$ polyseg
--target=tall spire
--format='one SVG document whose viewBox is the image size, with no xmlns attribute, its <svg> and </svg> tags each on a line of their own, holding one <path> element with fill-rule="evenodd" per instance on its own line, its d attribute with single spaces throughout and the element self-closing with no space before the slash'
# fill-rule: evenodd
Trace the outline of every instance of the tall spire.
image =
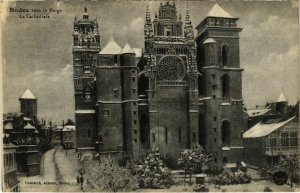
<svg viewBox="0 0 300 193">
<path fill-rule="evenodd" d="M 88 19 L 89 17 L 88 13 L 87 12 L 87 8 L 85 7 L 84 9 L 85 13 L 83 15 L 83 19 Z"/>
<path fill-rule="evenodd" d="M 146 39 L 153 37 L 153 31 L 151 19 L 149 8 L 149 7 L 147 4 L 146 15 L 144 29 L 144 34 Z"/>
<path fill-rule="evenodd" d="M 149 6 L 147 4 L 146 15 L 146 23 L 151 23 L 151 18 L 149 10 Z"/>
<path fill-rule="evenodd" d="M 184 31 L 185 38 L 189 39 L 187 40 L 192 40 L 194 39 L 194 35 L 192 23 L 190 17 L 188 6 L 187 7 L 185 22 Z"/>
</svg>

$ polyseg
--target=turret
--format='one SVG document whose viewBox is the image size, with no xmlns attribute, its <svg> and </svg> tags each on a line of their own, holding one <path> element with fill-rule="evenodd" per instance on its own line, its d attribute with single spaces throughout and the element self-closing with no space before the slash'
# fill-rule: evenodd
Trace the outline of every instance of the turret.
<svg viewBox="0 0 300 193">
<path fill-rule="evenodd" d="M 22 114 L 23 112 L 24 116 L 28 117 L 35 121 L 36 121 L 37 115 L 37 99 L 28 88 L 19 99 L 20 103 L 21 111 Z"/>
<path fill-rule="evenodd" d="M 282 115 L 286 115 L 287 112 L 288 102 L 283 92 L 282 91 L 276 103 L 276 111 L 277 111 Z"/>
<path fill-rule="evenodd" d="M 218 56 L 217 58 L 218 45 L 216 41 L 212 38 L 208 38 L 203 42 L 202 46 L 203 46 L 204 55 L 203 55 L 204 57 L 202 58 L 203 66 L 217 66 L 218 64 Z"/>
<path fill-rule="evenodd" d="M 193 42 L 194 44 L 194 35 L 193 28 L 191 20 L 190 21 L 189 9 L 187 9 L 185 22 L 184 31 L 184 35 L 187 40 Z"/>
</svg>

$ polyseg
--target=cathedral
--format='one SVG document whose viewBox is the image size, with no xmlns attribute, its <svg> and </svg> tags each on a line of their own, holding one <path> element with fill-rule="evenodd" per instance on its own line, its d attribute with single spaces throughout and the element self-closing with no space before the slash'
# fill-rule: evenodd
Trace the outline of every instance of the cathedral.
<svg viewBox="0 0 300 193">
<path fill-rule="evenodd" d="M 86 8 L 83 17 L 74 19 L 73 45 L 73 56 L 75 99 L 75 115 L 77 135 L 77 148 L 95 150 L 101 154 L 124 154 L 132 159 L 140 159 L 152 146 L 159 147 L 160 152 L 169 165 L 174 166 L 181 151 L 186 148 L 191 148 L 195 143 L 203 146 L 205 151 L 213 155 L 213 165 L 219 165 L 241 161 L 244 149 L 242 139 L 244 129 L 242 87 L 242 71 L 240 67 L 239 46 L 239 33 L 242 29 L 237 26 L 237 18 L 232 16 L 216 3 L 206 17 L 197 25 L 195 34 L 188 9 L 184 20 L 178 13 L 174 3 L 165 2 L 160 4 L 157 14 L 152 18 L 147 7 L 144 28 L 144 49 L 134 48 L 127 44 L 121 48 L 113 39 L 105 46 L 101 48 L 97 18 L 91 19 Z"/>
</svg>

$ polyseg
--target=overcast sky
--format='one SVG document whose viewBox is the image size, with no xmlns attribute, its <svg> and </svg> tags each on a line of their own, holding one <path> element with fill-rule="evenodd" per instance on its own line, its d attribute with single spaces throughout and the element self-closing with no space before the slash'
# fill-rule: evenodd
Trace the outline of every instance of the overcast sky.
<svg viewBox="0 0 300 193">
<path fill-rule="evenodd" d="M 92 1 L 61 2 L 57 1 L 50 1 L 46 2 L 25 2 L 11 3 L 6 9 L 10 7 L 19 8 L 50 8 L 63 9 L 61 13 L 50 14 L 50 19 L 22 19 L 15 13 L 8 13 L 2 29 L 3 67 L 3 94 L 4 112 L 19 112 L 19 98 L 28 87 L 38 99 L 38 117 L 57 122 L 70 118 L 74 119 L 74 99 L 72 75 L 73 71 L 72 64 L 72 43 L 73 21 L 76 15 L 81 18 L 86 5 L 90 17 L 94 18 L 97 14 L 102 49 L 112 36 L 119 45 L 123 46 L 127 42 L 133 47 L 143 47 L 144 41 L 143 29 L 146 6 L 149 5 L 152 19 L 159 6 L 159 1 L 152 2 L 142 1 L 102 1 L 98 2 Z M 234 17 L 240 18 L 238 25 L 244 29 L 240 34 L 240 55 L 241 67 L 245 69 L 243 73 L 243 96 L 245 105 L 250 109 L 258 104 L 263 104 L 267 101 L 275 101 L 283 90 L 290 104 L 296 103 L 299 94 L 298 73 L 298 9 L 292 6 L 291 1 L 283 2 L 240 2 L 218 1 L 219 5 Z M 202 21 L 215 3 L 214 1 L 176 1 L 177 12 L 181 14 L 184 20 L 187 4 L 190 10 L 192 22 L 195 27 Z"/>
</svg>

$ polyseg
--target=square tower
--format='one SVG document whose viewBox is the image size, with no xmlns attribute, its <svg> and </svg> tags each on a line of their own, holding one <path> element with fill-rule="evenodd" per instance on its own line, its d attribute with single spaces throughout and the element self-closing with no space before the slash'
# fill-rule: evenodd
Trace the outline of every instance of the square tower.
<svg viewBox="0 0 300 193">
<path fill-rule="evenodd" d="M 200 142 L 205 148 L 207 152 L 213 153 L 214 159 L 216 165 L 231 163 L 242 160 L 243 146 L 242 137 L 242 133 L 244 129 L 243 116 L 242 81 L 242 73 L 243 69 L 240 68 L 239 43 L 239 33 L 242 29 L 237 27 L 236 23 L 238 18 L 233 17 L 229 14 L 216 3 L 207 16 L 196 28 L 198 32 L 196 39 L 197 49 L 197 58 L 198 68 L 203 76 L 199 77 L 198 88 L 200 97 L 199 101 L 205 109 L 205 115 L 201 115 L 203 121 L 199 128 L 201 138 Z"/>
<path fill-rule="evenodd" d="M 74 74 L 73 78 L 74 80 L 75 102 L 75 119 L 76 129 L 77 143 L 77 147 L 94 147 L 96 140 L 96 132 L 95 130 L 96 126 L 95 103 L 96 95 L 94 79 L 95 79 L 95 66 L 96 68 L 98 54 L 101 49 L 100 44 L 100 36 L 98 30 L 98 25 L 97 18 L 93 19 L 90 19 L 86 7 L 82 19 L 78 20 L 75 16 L 74 22 L 73 43 L 73 60 Z"/>
</svg>

